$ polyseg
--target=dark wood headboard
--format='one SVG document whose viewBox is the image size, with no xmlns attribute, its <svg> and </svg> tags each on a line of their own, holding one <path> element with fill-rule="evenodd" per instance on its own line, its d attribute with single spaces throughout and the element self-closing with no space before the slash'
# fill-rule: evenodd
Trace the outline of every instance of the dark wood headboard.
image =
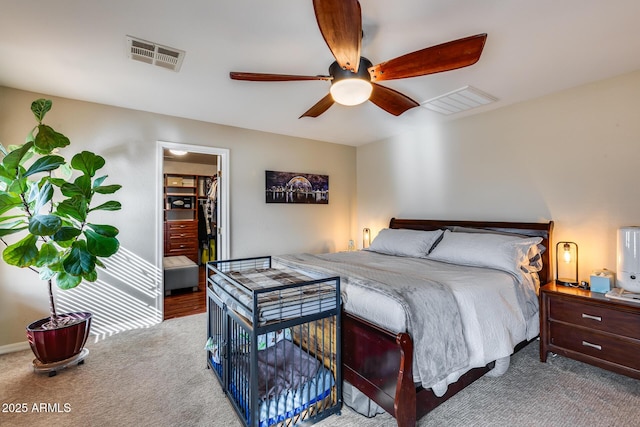
<svg viewBox="0 0 640 427">
<path fill-rule="evenodd" d="M 540 237 L 543 239 L 541 243 L 546 249 L 542 254 L 543 268 L 539 273 L 541 285 L 553 280 L 550 257 L 552 241 L 553 221 L 541 223 L 515 222 L 470 221 L 444 220 L 431 220 L 403 219 L 391 218 L 389 228 L 423 230 L 427 231 L 440 229 L 451 228 L 456 226 L 463 227 L 476 228 L 518 234 L 525 236 Z"/>
</svg>

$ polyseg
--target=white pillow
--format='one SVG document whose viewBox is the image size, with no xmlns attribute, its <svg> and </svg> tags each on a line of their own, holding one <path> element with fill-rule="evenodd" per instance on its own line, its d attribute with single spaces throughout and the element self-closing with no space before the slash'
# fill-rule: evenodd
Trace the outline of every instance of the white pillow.
<svg viewBox="0 0 640 427">
<path fill-rule="evenodd" d="M 527 255 L 529 262 L 524 264 L 523 266 L 527 272 L 537 272 L 541 271 L 543 266 L 542 259 L 542 254 L 546 249 L 540 242 L 536 245 L 531 247 Z M 458 226 L 451 227 L 451 232 L 480 233 L 485 233 L 512 236 L 522 238 L 533 237 L 531 236 L 526 236 L 512 232 L 506 232 L 477 228 L 473 228 Z"/>
<path fill-rule="evenodd" d="M 398 256 L 417 257 L 425 257 L 429 252 L 434 244 L 441 236 L 442 230 L 427 231 L 403 229 L 387 229 L 381 230 L 370 245 L 369 250 L 385 254 Z"/>
<path fill-rule="evenodd" d="M 528 255 L 530 248 L 540 243 L 543 239 L 539 237 L 530 237 L 524 238 L 498 234 L 453 232 L 445 230 L 442 239 L 427 257 L 429 259 L 450 263 L 463 265 L 494 268 L 508 272 L 519 276 L 521 272 L 520 267 L 529 265 Z"/>
</svg>

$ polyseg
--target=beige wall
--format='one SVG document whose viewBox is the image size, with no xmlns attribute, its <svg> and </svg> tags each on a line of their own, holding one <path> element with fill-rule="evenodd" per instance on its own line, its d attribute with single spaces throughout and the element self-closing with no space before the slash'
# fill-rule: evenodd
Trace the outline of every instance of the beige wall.
<svg viewBox="0 0 640 427">
<path fill-rule="evenodd" d="M 580 279 L 587 279 L 591 270 L 604 267 L 616 270 L 616 229 L 622 226 L 640 225 L 639 169 L 640 153 L 640 71 L 612 79 L 598 82 L 509 107 L 408 133 L 401 136 L 360 147 L 357 154 L 358 176 L 358 225 L 371 227 L 373 235 L 387 225 L 389 217 L 441 218 L 530 221 L 551 220 L 555 222 L 555 241 L 566 240 L 576 241 L 579 246 Z"/>
<path fill-rule="evenodd" d="M 46 96 L 53 100 L 53 109 L 47 116 L 46 122 L 71 138 L 71 151 L 93 150 L 107 159 L 105 171 L 110 177 L 108 183 L 120 183 L 124 187 L 117 195 L 123 206 L 122 210 L 109 216 L 109 221 L 120 229 L 121 246 L 142 260 L 141 264 L 153 270 L 156 258 L 156 225 L 152 219 L 157 217 L 161 204 L 157 199 L 156 172 L 156 141 L 168 141 L 230 149 L 230 192 L 231 256 L 236 257 L 304 251 L 314 252 L 343 250 L 352 236 L 355 222 L 355 169 L 356 149 L 352 147 L 277 135 L 60 98 Z M 33 272 L 16 269 L 0 261 L 0 347 L 25 341 L 24 326 L 48 314 L 48 308 L 45 286 Z M 327 205 L 286 206 L 265 204 L 264 170 L 277 170 L 327 174 L 330 178 L 331 202 Z M 4 144 L 20 144 L 35 124 L 30 108 L 31 101 L 43 95 L 0 87 L 0 141 Z"/>
</svg>

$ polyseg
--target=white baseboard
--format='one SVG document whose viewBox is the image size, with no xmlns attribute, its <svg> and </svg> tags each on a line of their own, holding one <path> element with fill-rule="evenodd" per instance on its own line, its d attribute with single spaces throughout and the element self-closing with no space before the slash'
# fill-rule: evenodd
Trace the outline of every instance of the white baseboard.
<svg viewBox="0 0 640 427">
<path fill-rule="evenodd" d="M 22 342 L 0 346 L 0 354 L 4 354 L 25 350 L 30 348 L 29 341 L 23 341 L 25 342 Z"/>
</svg>

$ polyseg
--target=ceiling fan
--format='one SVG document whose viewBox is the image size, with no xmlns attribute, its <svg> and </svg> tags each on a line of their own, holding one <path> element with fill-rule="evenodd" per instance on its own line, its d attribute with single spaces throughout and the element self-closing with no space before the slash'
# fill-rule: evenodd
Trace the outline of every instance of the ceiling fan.
<svg viewBox="0 0 640 427">
<path fill-rule="evenodd" d="M 336 102 L 345 105 L 357 105 L 368 100 L 389 113 L 398 116 L 408 110 L 419 105 L 416 101 L 397 91 L 378 84 L 381 81 L 414 77 L 457 69 L 472 65 L 478 61 L 482 52 L 487 35 L 480 34 L 452 41 L 406 54 L 374 66 L 367 58 L 360 56 L 362 35 L 362 23 L 360 3 L 356 0 L 313 0 L 314 11 L 319 28 L 328 46 L 336 60 L 329 68 L 329 75 L 302 76 L 298 75 L 240 72 L 230 72 L 230 78 L 236 80 L 276 82 L 274 81 L 286 81 L 320 80 L 331 81 L 330 93 L 299 117 L 318 117 Z"/>
</svg>

